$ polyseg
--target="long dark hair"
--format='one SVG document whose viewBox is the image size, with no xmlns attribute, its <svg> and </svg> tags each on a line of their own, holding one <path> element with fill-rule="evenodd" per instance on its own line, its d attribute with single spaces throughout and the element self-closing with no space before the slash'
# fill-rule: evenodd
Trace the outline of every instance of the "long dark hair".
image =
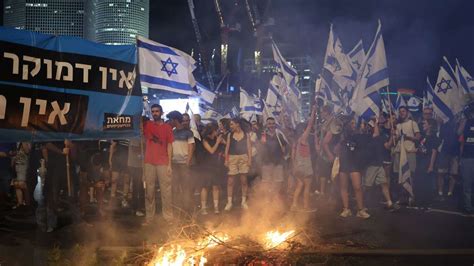
<svg viewBox="0 0 474 266">
<path fill-rule="evenodd" d="M 228 132 L 230 131 L 230 119 L 228 118 L 223 118 L 219 120 L 219 121 L 223 126 L 227 133 Z"/>
<path fill-rule="evenodd" d="M 209 123 L 204 127 L 204 128 L 202 132 L 202 136 L 206 139 L 210 139 L 209 136 L 213 131 L 217 131 L 218 130 L 218 126 L 217 123 L 213 122 Z"/>
</svg>

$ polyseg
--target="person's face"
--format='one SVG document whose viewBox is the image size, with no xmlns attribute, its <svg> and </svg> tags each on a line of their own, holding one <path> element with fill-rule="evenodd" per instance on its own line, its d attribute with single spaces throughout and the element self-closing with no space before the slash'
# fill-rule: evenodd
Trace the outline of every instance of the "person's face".
<svg viewBox="0 0 474 266">
<path fill-rule="evenodd" d="M 234 132 L 240 128 L 240 126 L 236 123 L 233 121 L 231 121 L 230 124 L 230 128 L 232 132 Z"/>
<path fill-rule="evenodd" d="M 406 119 L 408 115 L 408 111 L 405 109 L 403 108 L 399 110 L 399 114 L 400 118 L 404 120 L 405 119 Z"/>
<path fill-rule="evenodd" d="M 182 124 L 184 128 L 190 128 L 190 117 L 185 115 L 184 117 L 183 115 L 183 119 Z"/>
<path fill-rule="evenodd" d="M 430 109 L 424 109 L 423 112 L 423 119 L 425 119 L 425 120 L 433 118 L 433 111 Z"/>
<path fill-rule="evenodd" d="M 268 120 L 267 121 L 266 126 L 269 131 L 274 132 L 276 127 L 276 123 L 275 120 L 271 119 L 270 119 Z"/>
<path fill-rule="evenodd" d="M 200 115 L 196 114 L 194 115 L 194 119 L 197 125 L 198 124 L 201 122 L 201 118 Z"/>
<path fill-rule="evenodd" d="M 353 131 L 357 130 L 356 129 L 356 122 L 354 119 L 350 121 L 350 129 Z"/>
<path fill-rule="evenodd" d="M 253 131 L 254 130 L 258 130 L 258 125 L 257 121 L 252 121 L 251 123 Z"/>
<path fill-rule="evenodd" d="M 153 120 L 157 121 L 161 119 L 162 114 L 162 110 L 159 107 L 155 107 L 151 109 L 151 113 L 152 113 Z"/>
</svg>

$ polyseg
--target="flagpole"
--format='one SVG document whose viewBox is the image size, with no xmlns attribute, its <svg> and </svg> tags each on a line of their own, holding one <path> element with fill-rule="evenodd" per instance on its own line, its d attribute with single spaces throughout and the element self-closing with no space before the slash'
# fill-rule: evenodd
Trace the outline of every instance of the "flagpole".
<svg viewBox="0 0 474 266">
<path fill-rule="evenodd" d="M 394 146 L 395 144 L 395 140 L 392 133 L 394 129 L 393 120 L 392 104 L 391 101 L 389 87 L 387 86 L 386 88 L 388 97 L 389 109 L 390 126 L 391 130 L 392 140 Z"/>
</svg>

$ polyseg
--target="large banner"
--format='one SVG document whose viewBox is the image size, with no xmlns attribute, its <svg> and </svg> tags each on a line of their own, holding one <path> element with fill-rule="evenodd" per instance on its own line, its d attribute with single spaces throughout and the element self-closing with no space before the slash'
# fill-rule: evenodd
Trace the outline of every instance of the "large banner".
<svg viewBox="0 0 474 266">
<path fill-rule="evenodd" d="M 0 28 L 0 142 L 25 140 L 30 141 L 96 139 L 129 138 L 139 135 L 139 122 L 142 111 L 142 100 L 140 84 L 136 82 L 137 62 L 136 47 L 132 45 L 114 46 L 102 45 L 74 37 L 45 35 L 28 31 Z"/>
</svg>

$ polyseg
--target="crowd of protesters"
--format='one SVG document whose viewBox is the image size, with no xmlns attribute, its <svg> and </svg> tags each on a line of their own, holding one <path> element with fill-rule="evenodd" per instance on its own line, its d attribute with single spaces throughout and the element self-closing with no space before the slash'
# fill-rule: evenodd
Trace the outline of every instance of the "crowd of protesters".
<svg viewBox="0 0 474 266">
<path fill-rule="evenodd" d="M 81 215 L 85 215 L 91 205 L 95 205 L 99 217 L 106 215 L 105 206 L 112 205 L 130 209 L 135 216 L 145 216 L 143 226 L 153 223 L 159 205 L 162 218 L 171 223 L 179 212 L 191 214 L 197 211 L 202 215 L 232 210 L 237 203 L 244 211 L 252 207 L 248 200 L 248 196 L 259 197 L 249 193 L 257 182 L 268 195 L 282 198 L 287 202 L 289 211 L 315 212 L 315 200 L 341 199 L 340 217 L 350 217 L 354 210 L 357 217 L 365 219 L 371 217 L 364 203 L 364 192 L 375 185 L 380 186 L 386 210 L 395 211 L 403 205 L 426 207 L 434 201 L 452 198 L 456 184 L 461 185 L 463 211 L 473 213 L 471 197 L 472 181 L 474 174 L 474 107 L 467 106 L 464 116 L 442 123 L 435 119 L 431 108 L 425 108 L 420 119 L 414 119 L 406 107 L 400 107 L 396 113 L 386 114 L 364 121 L 334 113 L 329 106 L 314 106 L 306 122 L 297 125 L 295 130 L 278 125 L 276 118 L 269 117 L 264 121 L 247 121 L 241 118 L 224 119 L 203 124 L 199 115 L 190 116 L 176 111 L 169 112 L 164 120 L 162 107 L 156 104 L 151 106 L 151 117 L 143 119 L 143 137 L 129 140 L 95 141 L 64 141 L 41 143 L 0 143 L 0 204 L 16 209 L 34 205 L 37 222 L 41 229 L 50 232 L 57 227 L 57 214 L 62 211 L 60 201 L 65 198 L 76 202 Z M 406 151 L 413 192 L 409 193 L 399 182 L 400 156 L 402 148 Z M 355 200 L 356 208 L 350 208 L 351 194 Z"/>
</svg>

